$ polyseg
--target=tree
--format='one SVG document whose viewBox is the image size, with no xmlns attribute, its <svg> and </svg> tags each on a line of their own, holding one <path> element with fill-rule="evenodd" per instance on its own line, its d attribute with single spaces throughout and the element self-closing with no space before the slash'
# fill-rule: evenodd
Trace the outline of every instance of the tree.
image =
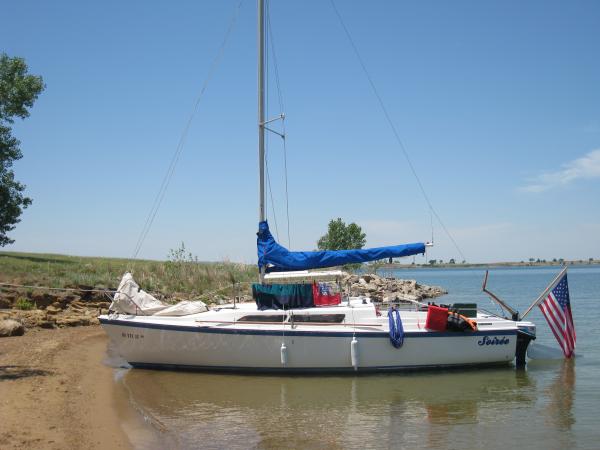
<svg viewBox="0 0 600 450">
<path fill-rule="evenodd" d="M 346 225 L 342 219 L 338 218 L 330 221 L 328 225 L 328 230 L 326 234 L 320 238 L 317 244 L 320 250 L 337 250 L 356 249 L 363 248 L 366 242 L 366 234 L 362 232 L 361 227 L 354 223 Z"/>
<path fill-rule="evenodd" d="M 12 166 L 15 161 L 21 159 L 20 141 L 12 136 L 10 126 L 16 117 L 23 119 L 29 116 L 28 109 L 32 107 L 36 99 L 45 87 L 41 77 L 28 74 L 28 68 L 23 58 L 16 57 L 12 58 L 1 52 L 0 57 L 0 247 L 15 242 L 7 236 L 8 232 L 12 231 L 19 222 L 22 211 L 30 205 L 32 200 L 24 195 L 26 186 L 16 180 Z"/>
<path fill-rule="evenodd" d="M 455 264 L 455 260 L 456 259 L 452 258 L 449 260 L 449 264 Z"/>
</svg>

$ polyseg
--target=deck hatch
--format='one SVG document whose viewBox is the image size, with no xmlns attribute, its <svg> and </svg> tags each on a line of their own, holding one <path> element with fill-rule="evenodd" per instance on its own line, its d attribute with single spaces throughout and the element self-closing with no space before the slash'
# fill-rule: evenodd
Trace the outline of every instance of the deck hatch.
<svg viewBox="0 0 600 450">
<path fill-rule="evenodd" d="M 272 322 L 274 323 L 279 322 L 283 322 L 285 317 L 284 315 L 247 315 L 239 318 L 237 322 Z"/>
<path fill-rule="evenodd" d="M 342 323 L 345 318 L 345 314 L 303 314 L 299 315 L 293 314 L 293 322 L 306 322 L 329 323 Z M 292 320 L 290 317 L 290 321 Z"/>
</svg>

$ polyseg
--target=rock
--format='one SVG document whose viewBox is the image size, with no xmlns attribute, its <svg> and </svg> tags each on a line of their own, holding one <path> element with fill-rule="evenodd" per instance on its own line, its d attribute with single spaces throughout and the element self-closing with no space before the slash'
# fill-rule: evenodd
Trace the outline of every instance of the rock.
<svg viewBox="0 0 600 450">
<path fill-rule="evenodd" d="M 363 280 L 367 283 L 370 283 L 374 278 L 374 276 L 370 274 L 365 274 L 367 275 L 364 275 L 360 278 Z M 360 283 L 360 280 L 359 281 Z"/>
<path fill-rule="evenodd" d="M 22 336 L 25 331 L 23 324 L 15 320 L 11 319 L 0 320 L 0 337 L 17 336 Z"/>
<path fill-rule="evenodd" d="M 356 295 L 361 296 L 359 295 L 367 294 L 369 291 L 367 287 L 359 284 L 355 284 L 357 285 L 353 285 L 351 289 L 352 295 Z"/>
<path fill-rule="evenodd" d="M 77 302 L 73 302 L 69 305 L 69 309 L 72 309 L 77 311 L 81 311 L 85 309 L 87 305 L 85 303 L 78 301 Z"/>
<path fill-rule="evenodd" d="M 56 301 L 56 297 L 53 295 L 45 292 L 39 291 L 35 291 L 29 296 L 34 303 L 38 309 L 43 309 L 50 305 Z"/>
<path fill-rule="evenodd" d="M 419 285 L 415 280 L 405 280 L 390 278 L 382 278 L 375 274 L 370 274 L 359 277 L 355 275 L 347 276 L 344 280 L 349 289 L 350 295 L 355 296 L 368 295 L 375 301 L 389 302 L 407 300 L 421 300 L 427 298 L 434 298 L 447 293 L 444 289 L 434 286 Z"/>
<path fill-rule="evenodd" d="M 12 309 L 13 305 L 11 301 L 7 309 L 1 309 L 7 302 L 2 302 L 7 294 L 21 298 L 22 294 L 7 292 L 0 292 L 0 321 L 10 319 L 19 323 L 26 329 L 83 326 L 99 324 L 97 317 L 103 308 L 107 309 L 110 303 L 106 297 L 85 301 L 78 295 L 52 292 L 46 293 L 40 289 L 35 291 L 26 297 L 36 305 L 36 309 L 28 310 Z"/>
<path fill-rule="evenodd" d="M 108 308 L 110 304 L 110 302 L 106 301 L 97 301 L 95 302 L 87 302 L 84 304 L 86 308 L 91 308 L 95 309 L 102 308 Z"/>
<path fill-rule="evenodd" d="M 96 293 L 89 291 L 95 289 L 95 287 L 94 286 L 84 285 L 78 285 L 77 288 L 81 290 L 77 293 L 81 298 L 83 300 L 92 300 L 93 298 Z"/>
<path fill-rule="evenodd" d="M 8 309 L 12 307 L 12 301 L 5 297 L 0 297 L 0 309 Z"/>
<path fill-rule="evenodd" d="M 373 283 L 370 283 L 364 286 L 369 292 L 376 292 L 378 290 L 378 286 L 377 285 Z"/>
<path fill-rule="evenodd" d="M 11 308 L 19 296 L 17 292 L 9 291 L 0 291 L 0 309 L 7 309 Z"/>
<path fill-rule="evenodd" d="M 62 311 L 60 307 L 55 307 L 54 305 L 50 305 L 46 308 L 46 312 L 49 314 L 53 314 L 52 315 L 60 313 Z"/>
<path fill-rule="evenodd" d="M 14 311 L 14 317 L 21 321 L 25 326 L 27 328 L 32 328 L 37 327 L 40 322 L 47 320 L 47 315 L 45 311 L 39 310 L 29 310 L 27 311 Z"/>
<path fill-rule="evenodd" d="M 247 302 L 252 302 L 254 301 L 252 296 L 250 295 L 245 294 L 240 297 L 240 302 L 244 303 Z"/>
<path fill-rule="evenodd" d="M 55 303 L 59 303 L 59 308 L 63 309 L 67 308 L 69 304 L 76 301 L 80 301 L 82 299 L 77 295 L 60 293 L 62 294 L 58 294 L 55 298 Z M 52 306 L 58 306 L 56 305 L 52 304 L 54 305 Z"/>
<path fill-rule="evenodd" d="M 83 300 L 91 300 L 96 293 L 88 291 L 95 289 L 95 287 L 93 286 L 81 284 L 68 284 L 64 287 L 72 290 L 65 296 L 76 296 Z"/>
<path fill-rule="evenodd" d="M 70 327 L 83 325 L 85 324 L 83 319 L 78 317 L 70 316 L 68 317 L 60 318 L 56 320 L 56 325 L 60 327 L 63 327 L 70 326 Z"/>
</svg>

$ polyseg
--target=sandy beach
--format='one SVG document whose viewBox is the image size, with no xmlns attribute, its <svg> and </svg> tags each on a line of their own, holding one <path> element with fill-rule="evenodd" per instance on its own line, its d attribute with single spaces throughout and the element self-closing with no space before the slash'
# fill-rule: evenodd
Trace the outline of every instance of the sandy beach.
<svg viewBox="0 0 600 450">
<path fill-rule="evenodd" d="M 66 449 L 129 449 L 131 445 L 120 424 L 119 411 L 127 407 L 127 399 L 117 393 L 113 369 L 103 364 L 106 353 L 107 337 L 99 325 L 55 330 L 32 330 L 20 337 L 0 338 L 0 449 Z"/>
</svg>

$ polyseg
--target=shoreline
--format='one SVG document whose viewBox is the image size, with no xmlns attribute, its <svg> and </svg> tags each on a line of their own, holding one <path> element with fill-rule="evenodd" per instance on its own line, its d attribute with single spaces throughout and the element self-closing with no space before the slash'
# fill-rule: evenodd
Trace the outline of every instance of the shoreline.
<svg viewBox="0 0 600 450">
<path fill-rule="evenodd" d="M 453 264 L 449 263 L 421 264 L 407 264 L 395 263 L 378 265 L 376 270 L 407 269 L 452 269 L 473 268 L 482 269 L 505 268 L 552 267 L 560 268 L 565 266 L 572 267 L 593 267 L 600 266 L 600 260 L 594 260 L 593 262 L 581 261 L 565 261 L 564 264 L 549 262 L 532 263 L 526 262 L 506 262 L 484 263 L 457 263 Z"/>
<path fill-rule="evenodd" d="M 133 418 L 128 396 L 124 395 L 115 380 L 114 369 L 103 363 L 107 357 L 107 337 L 99 325 L 51 330 L 30 330 L 23 336 L 0 338 L 0 415 L 2 422 L 0 437 L 3 449 L 23 449 L 27 448 L 46 449 L 81 448 L 96 449 L 132 449 L 132 445 L 123 427 L 123 416 L 129 419 Z"/>
</svg>

